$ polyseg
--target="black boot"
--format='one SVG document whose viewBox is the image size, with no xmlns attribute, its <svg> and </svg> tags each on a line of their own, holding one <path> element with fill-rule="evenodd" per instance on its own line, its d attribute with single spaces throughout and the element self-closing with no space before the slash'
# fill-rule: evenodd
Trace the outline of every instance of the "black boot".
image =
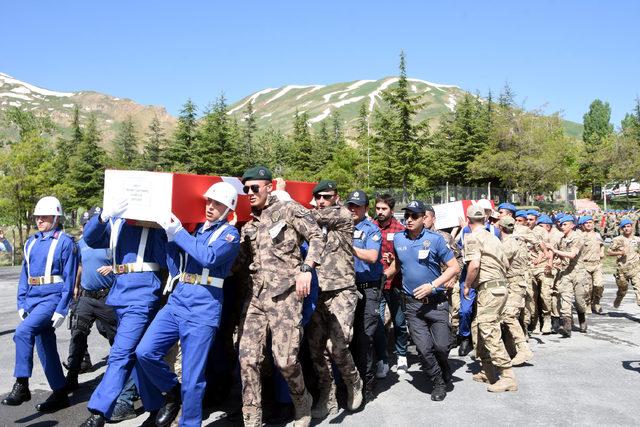
<svg viewBox="0 0 640 427">
<path fill-rule="evenodd" d="M 66 391 L 64 387 L 63 388 L 52 392 L 52 394 L 43 402 L 39 404 L 35 405 L 36 410 L 40 412 L 44 412 L 48 413 L 53 412 L 66 408 L 70 406 L 70 402 Z"/>
<path fill-rule="evenodd" d="M 69 371 L 66 377 L 65 383 L 64 387 L 67 392 L 71 392 L 77 390 L 79 387 L 78 378 L 78 374 L 77 372 Z"/>
<path fill-rule="evenodd" d="M 155 410 L 150 412 L 150 414 L 146 420 L 141 424 L 141 427 L 155 427 L 157 426 L 156 421 L 157 416 L 159 412 L 159 410 Z"/>
<path fill-rule="evenodd" d="M 92 368 L 92 364 L 88 350 L 84 355 L 83 360 L 80 367 L 80 373 L 85 373 L 90 372 Z"/>
<path fill-rule="evenodd" d="M 471 351 L 473 348 L 472 342 L 470 337 L 463 337 L 462 336 L 460 345 L 458 351 L 458 355 L 462 357 L 468 355 Z"/>
<path fill-rule="evenodd" d="M 585 313 L 578 313 L 579 327 L 580 332 L 585 333 L 587 332 L 587 325 Z"/>
<path fill-rule="evenodd" d="M 441 401 L 445 399 L 447 393 L 446 390 L 446 386 L 442 376 L 437 376 L 432 380 L 433 384 L 433 389 L 431 393 L 431 401 Z"/>
<path fill-rule="evenodd" d="M 180 409 L 181 401 L 181 391 L 180 382 L 166 394 L 164 406 L 159 411 L 155 420 L 158 427 L 162 427 L 169 426 L 175 419 Z"/>
<path fill-rule="evenodd" d="M 448 391 L 452 391 L 453 389 L 453 382 L 452 371 L 447 361 L 446 366 L 441 366 L 442 378 L 445 384 L 447 392 Z"/>
<path fill-rule="evenodd" d="M 120 422 L 126 420 L 132 419 L 137 417 L 134 407 L 129 404 L 121 401 L 117 401 L 113 411 L 110 418 L 110 422 Z"/>
<path fill-rule="evenodd" d="M 102 415 L 96 414 L 92 414 L 91 416 L 80 425 L 80 427 L 103 427 L 105 424 L 105 419 Z"/>
<path fill-rule="evenodd" d="M 552 317 L 551 320 L 551 333 L 555 334 L 559 333 L 560 321 L 561 320 L 557 317 Z"/>
<path fill-rule="evenodd" d="M 28 386 L 28 382 L 17 380 L 12 389 L 12 390 L 6 398 L 1 401 L 2 405 L 13 406 L 18 406 L 25 402 L 30 400 L 31 396 L 30 391 Z"/>
</svg>

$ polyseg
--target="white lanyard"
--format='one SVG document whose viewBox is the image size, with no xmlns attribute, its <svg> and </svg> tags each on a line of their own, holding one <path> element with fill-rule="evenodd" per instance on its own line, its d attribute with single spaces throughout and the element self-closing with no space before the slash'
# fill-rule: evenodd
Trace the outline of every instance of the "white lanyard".
<svg viewBox="0 0 640 427">
<path fill-rule="evenodd" d="M 48 251 L 44 275 L 46 281 L 51 281 L 51 272 L 53 264 L 53 260 L 56 248 L 60 238 L 65 232 L 60 232 L 57 238 L 53 237 L 53 241 L 52 241 Z M 27 276 L 31 278 L 30 271 L 30 253 L 34 245 L 38 239 L 37 237 L 34 237 L 30 243 L 25 247 L 25 260 L 27 268 Z"/>
</svg>

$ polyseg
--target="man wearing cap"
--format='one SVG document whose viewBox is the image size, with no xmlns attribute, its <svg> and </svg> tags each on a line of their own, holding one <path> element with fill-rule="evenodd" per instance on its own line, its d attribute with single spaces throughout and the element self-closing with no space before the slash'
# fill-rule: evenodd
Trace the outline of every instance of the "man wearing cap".
<svg viewBox="0 0 640 427">
<path fill-rule="evenodd" d="M 378 227 L 366 218 L 369 199 L 365 192 L 361 190 L 355 190 L 350 193 L 346 202 L 354 222 L 353 244 L 356 287 L 362 296 L 357 305 L 354 323 L 354 338 L 351 346 L 355 361 L 364 384 L 365 396 L 364 401 L 371 400 L 375 384 L 375 372 L 373 339 L 379 322 L 379 310 L 381 295 L 381 290 L 385 280 L 381 259 L 382 255 L 381 251 L 382 235 Z"/>
<path fill-rule="evenodd" d="M 581 226 L 583 234 L 585 238 L 585 244 L 583 252 L 583 264 L 585 268 L 585 275 L 586 281 L 585 286 L 587 293 L 587 313 L 591 312 L 599 314 L 602 314 L 602 309 L 600 303 L 604 288 L 602 276 L 602 260 L 604 257 L 604 242 L 600 234 L 594 230 L 595 224 L 593 218 L 587 215 L 579 217 L 579 226 Z"/>
<path fill-rule="evenodd" d="M 65 379 L 57 350 L 55 329 L 62 325 L 67 314 L 78 266 L 77 248 L 73 238 L 63 231 L 61 222 L 62 208 L 58 199 L 49 195 L 38 201 L 33 212 L 38 231 L 26 240 L 24 251 L 24 258 L 18 284 L 17 299 L 18 315 L 20 319 L 13 338 L 16 348 L 14 374 L 16 381 L 12 390 L 6 398 L 2 400 L 2 405 L 17 406 L 31 399 L 29 383 L 33 368 L 33 348 L 35 344 L 46 378 L 53 392 L 44 402 L 36 405 L 36 409 L 41 412 L 51 412 L 70 406 L 65 386 Z"/>
<path fill-rule="evenodd" d="M 636 301 L 639 306 L 640 304 L 640 237 L 633 235 L 633 225 L 631 220 L 624 218 L 619 224 L 622 234 L 613 238 L 611 245 L 607 251 L 607 255 L 617 257 L 617 263 L 616 282 L 618 290 L 613 304 L 615 308 L 619 307 L 628 289 L 629 282 L 631 282 L 636 294 Z"/>
<path fill-rule="evenodd" d="M 581 332 L 586 332 L 587 327 L 586 322 L 584 300 L 584 295 L 575 295 L 576 290 L 582 293 L 582 283 L 584 279 L 583 272 L 584 268 L 581 261 L 581 253 L 584 247 L 584 240 L 580 233 L 574 232 L 574 217 L 565 214 L 560 220 L 563 237 L 561 238 L 557 248 L 552 246 L 551 250 L 554 254 L 554 256 L 559 258 L 561 263 L 556 281 L 560 308 L 561 324 L 558 332 L 565 337 L 571 337 L 572 317 L 572 307 L 575 297 L 576 307 L 580 323 L 580 328 Z"/>
<path fill-rule="evenodd" d="M 476 373 L 473 378 L 476 381 L 489 383 L 487 391 L 494 392 L 517 391 L 517 382 L 513 371 L 510 358 L 503 343 L 500 323 L 501 315 L 507 300 L 508 295 L 506 275 L 506 267 L 508 263 L 500 240 L 486 230 L 484 226 L 484 213 L 479 207 L 472 205 L 467 210 L 467 215 L 472 232 L 466 237 L 463 250 L 464 259 L 468 264 L 468 271 L 465 279 L 463 295 L 467 296 L 471 288 L 475 288 L 477 292 L 476 301 L 476 316 L 472 324 L 472 329 L 476 343 L 476 356 L 481 362 L 482 367 L 480 372 Z"/>
<path fill-rule="evenodd" d="M 527 226 L 531 229 L 533 229 L 536 225 L 537 220 L 540 215 L 540 214 L 537 210 L 533 209 L 526 210 Z"/>
<path fill-rule="evenodd" d="M 128 207 L 128 201 L 124 198 L 105 206 L 100 214 L 92 217 L 84 227 L 84 239 L 88 246 L 95 249 L 110 248 L 115 280 L 106 299 L 106 304 L 114 307 L 118 325 L 109 356 L 109 363 L 102 379 L 89 400 L 88 407 L 91 416 L 83 423 L 82 427 L 102 426 L 112 417 L 118 398 L 134 368 L 135 360 L 135 350 L 145 331 L 159 308 L 162 274 L 166 267 L 166 233 L 160 228 L 151 228 L 137 225 L 129 222 L 123 217 Z M 155 419 L 155 413 L 149 417 Z"/>
<path fill-rule="evenodd" d="M 499 205 L 497 209 L 500 219 L 506 216 L 514 217 L 517 210 L 517 209 L 513 204 L 506 202 L 504 202 Z"/>
<path fill-rule="evenodd" d="M 205 223 L 197 225 L 195 233 L 191 234 L 184 229 L 175 214 L 168 218 L 159 218 L 159 224 L 164 228 L 168 240 L 167 249 L 170 274 L 169 287 L 175 283 L 167 303 L 154 318 L 136 349 L 136 371 L 139 377 L 140 393 L 145 409 L 152 412 L 161 408 L 154 423 L 161 427 L 170 425 L 177 415 L 182 402 L 181 426 L 200 426 L 202 422 L 202 401 L 206 387 L 205 370 L 208 354 L 220 323 L 222 309 L 224 280 L 229 274 L 240 247 L 238 230 L 227 222 L 227 215 L 236 209 L 238 195 L 236 189 L 228 182 L 219 182 L 212 185 L 205 193 L 206 204 L 204 209 Z M 179 340 L 182 357 L 182 384 L 163 359 L 163 358 Z M 161 393 L 166 393 L 164 400 Z"/>
<path fill-rule="evenodd" d="M 338 204 L 339 198 L 336 181 L 322 179 L 312 190 L 316 208 L 312 213 L 321 228 L 325 243 L 321 263 L 316 269 L 320 291 L 316 307 L 311 317 L 307 332 L 310 354 L 318 381 L 319 397 L 312 410 L 312 418 L 321 418 L 337 413 L 338 408 L 335 385 L 332 372 L 331 361 L 336 365 L 347 387 L 349 399 L 348 406 L 352 410 L 360 406 L 362 398 L 362 382 L 349 348 L 353 332 L 353 325 L 358 297 L 355 282 L 354 253 L 352 244 L 354 228 L 352 216 L 349 210 Z"/>
<path fill-rule="evenodd" d="M 525 210 L 519 210 L 515 212 L 515 218 L 516 224 L 524 226 L 527 226 L 527 214 Z"/>
<path fill-rule="evenodd" d="M 526 277 L 529 266 L 529 251 L 527 243 L 522 237 L 514 235 L 515 219 L 509 216 L 504 216 L 498 223 L 501 233 L 501 239 L 505 255 L 508 261 L 506 276 L 508 283 L 508 294 L 507 301 L 501 315 L 501 320 L 509 332 L 517 349 L 517 354 L 512 360 L 512 365 L 517 366 L 529 361 L 533 356 L 523 329 L 519 319 L 525 305 L 525 298 L 528 282 Z"/>
<path fill-rule="evenodd" d="M 382 292 L 382 297 L 379 310 L 381 319 L 376 331 L 375 344 L 378 361 L 376 377 L 381 378 L 385 377 L 389 369 L 387 351 L 387 339 L 384 326 L 386 306 L 388 306 L 393 326 L 393 332 L 397 359 L 396 368 L 397 372 L 406 372 L 408 368 L 408 363 L 406 359 L 408 334 L 407 324 L 399 294 L 402 284 L 401 274 L 392 275 L 388 270 L 394 256 L 393 251 L 393 241 L 395 234 L 403 232 L 405 228 L 394 216 L 395 198 L 389 194 L 382 194 L 377 196 L 375 201 L 376 217 L 374 224 L 379 227 L 382 234 L 382 262 L 387 277 Z"/>
<path fill-rule="evenodd" d="M 537 226 L 537 221 L 541 214 L 536 210 L 532 209 L 527 211 L 527 228 L 526 233 L 517 232 L 515 234 L 521 237 L 525 236 L 530 254 L 528 271 L 529 275 L 529 283 L 525 299 L 525 311 L 524 320 L 526 331 L 533 332 L 538 324 L 538 315 L 544 320 L 541 326 L 541 333 L 551 333 L 551 325 L 550 312 L 551 297 L 550 293 L 551 285 L 547 282 L 554 280 L 546 275 L 545 270 L 548 258 L 552 255 L 548 252 L 547 246 L 548 244 L 548 233 L 542 228 Z"/>
<path fill-rule="evenodd" d="M 452 375 L 448 360 L 450 337 L 449 306 L 444 285 L 457 275 L 459 267 L 453 252 L 447 245 L 443 237 L 425 227 L 425 213 L 430 211 L 430 218 L 434 218 L 433 209 L 420 201 L 412 201 L 405 208 L 406 231 L 394 235 L 395 262 L 390 267 L 392 271 L 398 270 L 402 272 L 402 296 L 410 334 L 422 359 L 423 367 L 433 385 L 431 396 L 432 401 L 441 401 L 446 397 L 447 385 L 451 383 Z M 440 271 L 442 264 L 446 265 L 445 272 Z"/>
<path fill-rule="evenodd" d="M 322 231 L 309 211 L 294 201 L 281 201 L 269 194 L 272 190 L 272 172 L 264 166 L 257 166 L 248 169 L 243 175 L 244 192 L 249 195 L 252 218 L 241 230 L 241 246 L 236 265 L 249 270 L 249 286 L 239 330 L 239 358 L 241 371 L 244 426 L 262 426 L 262 401 L 261 372 L 268 335 L 271 334 L 273 359 L 288 385 L 295 410 L 295 426 L 308 426 L 311 420 L 312 397 L 306 388 L 298 355 L 302 334 L 302 316 L 303 300 L 310 292 L 313 267 L 320 264 L 324 246 Z M 301 241 L 306 241 L 310 244 L 307 255 L 303 263 L 300 248 Z"/>
<path fill-rule="evenodd" d="M 553 318 L 559 318 L 557 303 L 554 303 L 554 290 L 555 272 L 553 266 L 553 253 L 549 250 L 553 244 L 551 230 L 553 228 L 553 223 L 550 217 L 546 215 L 540 215 L 536 222 L 537 224 L 533 231 L 538 236 L 543 257 L 534 261 L 534 266 L 533 273 L 539 289 L 540 301 L 540 312 L 542 319 L 542 325 L 541 332 L 544 334 L 550 334 L 553 330 L 554 321 Z"/>
</svg>

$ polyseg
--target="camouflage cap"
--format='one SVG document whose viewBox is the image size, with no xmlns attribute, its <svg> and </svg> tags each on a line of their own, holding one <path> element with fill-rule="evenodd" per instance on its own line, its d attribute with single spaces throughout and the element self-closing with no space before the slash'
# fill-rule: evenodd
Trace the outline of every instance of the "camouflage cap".
<svg viewBox="0 0 640 427">
<path fill-rule="evenodd" d="M 318 184 L 312 189 L 312 194 L 316 194 L 323 191 L 336 191 L 337 193 L 337 185 L 336 181 L 332 180 L 322 180 L 318 182 Z"/>
<path fill-rule="evenodd" d="M 509 216 L 504 216 L 506 217 L 501 218 L 498 223 L 502 228 L 509 230 L 513 230 L 515 226 L 515 220 L 514 218 Z"/>
<path fill-rule="evenodd" d="M 249 180 L 259 180 L 272 181 L 273 177 L 270 169 L 264 166 L 259 165 L 248 169 L 245 171 L 241 179 L 243 184 Z"/>
<path fill-rule="evenodd" d="M 466 213 L 468 218 L 471 219 L 482 219 L 485 217 L 484 210 L 482 207 L 474 204 L 475 205 L 470 205 L 467 209 Z"/>
</svg>

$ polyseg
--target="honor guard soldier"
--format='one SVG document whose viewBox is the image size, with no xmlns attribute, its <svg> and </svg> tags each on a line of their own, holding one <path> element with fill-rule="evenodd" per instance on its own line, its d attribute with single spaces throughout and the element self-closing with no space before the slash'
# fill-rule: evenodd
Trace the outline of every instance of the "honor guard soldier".
<svg viewBox="0 0 640 427">
<path fill-rule="evenodd" d="M 21 323 L 16 327 L 13 340 L 16 346 L 14 376 L 16 381 L 10 394 L 2 401 L 2 405 L 17 406 L 31 399 L 28 383 L 33 367 L 33 350 L 34 342 L 46 377 L 53 392 L 44 402 L 35 406 L 39 412 L 52 412 L 69 406 L 64 376 L 57 349 L 55 329 L 62 325 L 67 314 L 78 268 L 78 257 L 76 245 L 72 238 L 61 229 L 62 208 L 58 199 L 49 195 L 38 200 L 33 213 L 38 231 L 26 241 L 24 251 L 24 259 L 18 285 L 17 302 L 18 313 Z"/>
<path fill-rule="evenodd" d="M 635 291 L 637 304 L 640 305 L 640 237 L 633 235 L 633 225 L 631 220 L 627 219 L 622 219 L 619 224 L 622 234 L 614 238 L 610 247 L 607 252 L 608 256 L 617 256 L 617 264 L 616 281 L 618 289 L 613 305 L 616 309 L 619 307 L 627 291 L 630 281 Z"/>
</svg>

